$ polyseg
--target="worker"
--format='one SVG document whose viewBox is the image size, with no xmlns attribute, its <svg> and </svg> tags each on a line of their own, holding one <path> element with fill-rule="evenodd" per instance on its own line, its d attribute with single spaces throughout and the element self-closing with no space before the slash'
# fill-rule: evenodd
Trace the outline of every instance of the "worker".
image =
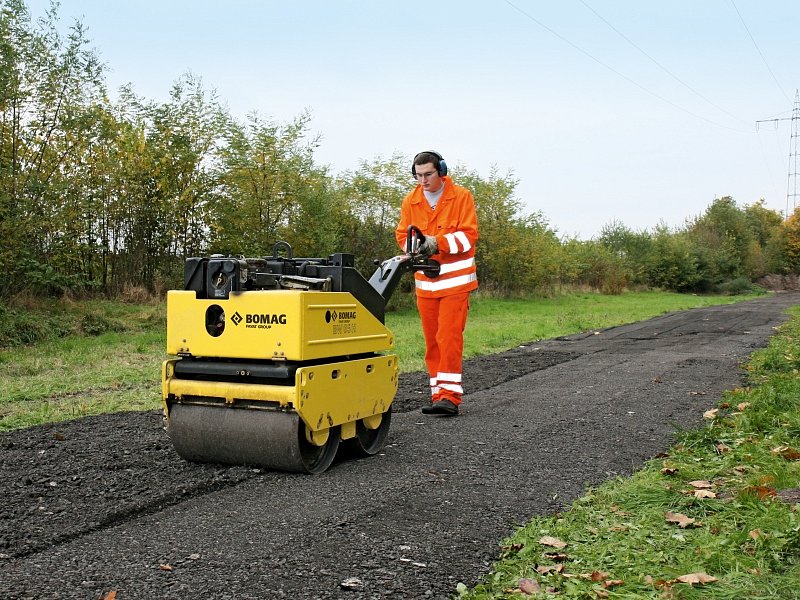
<svg viewBox="0 0 800 600">
<path fill-rule="evenodd" d="M 463 333 L 466 323 L 470 292 L 478 287 L 475 258 L 475 247 L 478 237 L 478 223 L 473 195 L 469 190 L 455 184 L 447 174 L 448 170 L 444 158 L 435 151 L 424 151 L 414 156 L 411 171 L 417 182 L 416 188 L 404 198 L 395 234 L 398 244 L 405 250 L 407 246 L 408 227 L 414 224 L 424 235 L 424 241 L 420 241 L 418 252 L 440 263 L 441 267 L 438 277 L 429 277 L 419 270 L 414 273 L 417 307 L 420 315 L 426 347 L 425 360 L 430 377 L 431 403 L 422 408 L 422 413 L 447 416 L 458 416 L 463 393 L 462 376 Z"/>
</svg>

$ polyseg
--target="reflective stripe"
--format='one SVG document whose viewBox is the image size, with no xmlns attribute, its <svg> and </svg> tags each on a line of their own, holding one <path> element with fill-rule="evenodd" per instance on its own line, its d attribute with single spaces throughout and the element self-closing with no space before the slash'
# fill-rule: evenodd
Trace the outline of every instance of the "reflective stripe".
<svg viewBox="0 0 800 600">
<path fill-rule="evenodd" d="M 448 382 L 459 383 L 462 381 L 462 375 L 459 373 L 450 373 L 440 372 L 437 374 L 437 378 L 439 381 L 443 380 Z"/>
<path fill-rule="evenodd" d="M 437 378 L 435 377 L 431 377 L 430 380 L 430 386 L 435 386 L 437 383 Z"/>
<path fill-rule="evenodd" d="M 475 265 L 475 261 L 474 257 L 462 260 L 451 263 L 445 263 L 440 265 L 440 275 L 444 274 L 473 267 Z"/>
<path fill-rule="evenodd" d="M 441 389 L 449 391 L 460 394 L 463 394 L 463 389 L 461 385 L 453 384 L 441 384 L 440 387 Z"/>
<path fill-rule="evenodd" d="M 469 251 L 471 249 L 471 245 L 467 236 L 463 231 L 457 231 L 453 234 L 456 238 L 461 244 L 463 248 L 462 251 L 465 252 Z"/>
<path fill-rule="evenodd" d="M 474 273 L 463 275 L 439 281 L 431 281 L 415 280 L 416 288 L 426 291 L 437 291 L 462 286 L 477 281 L 477 275 Z"/>
<path fill-rule="evenodd" d="M 432 386 L 431 389 L 431 395 L 434 396 L 440 392 L 441 390 L 442 389 L 438 386 Z"/>
<path fill-rule="evenodd" d="M 449 253 L 453 254 L 458 252 L 458 247 L 456 243 L 456 239 L 452 233 L 450 233 L 443 235 L 448 243 L 449 247 L 448 249 Z"/>
</svg>

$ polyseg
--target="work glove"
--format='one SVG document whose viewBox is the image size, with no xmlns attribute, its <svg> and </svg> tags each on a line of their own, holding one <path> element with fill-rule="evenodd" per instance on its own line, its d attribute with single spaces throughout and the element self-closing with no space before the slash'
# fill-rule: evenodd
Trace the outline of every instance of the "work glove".
<svg viewBox="0 0 800 600">
<path fill-rule="evenodd" d="M 423 242 L 420 245 L 418 249 L 418 253 L 424 256 L 428 257 L 433 255 L 437 253 L 438 249 L 438 245 L 435 236 L 428 236 L 426 235 Z"/>
</svg>

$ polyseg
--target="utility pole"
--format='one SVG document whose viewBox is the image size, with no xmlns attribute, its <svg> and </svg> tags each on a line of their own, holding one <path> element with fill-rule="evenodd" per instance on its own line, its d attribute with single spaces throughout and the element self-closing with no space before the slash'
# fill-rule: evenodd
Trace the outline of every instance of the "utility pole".
<svg viewBox="0 0 800 600">
<path fill-rule="evenodd" d="M 777 126 L 780 121 L 791 121 L 790 131 L 789 162 L 787 184 L 786 209 L 785 218 L 789 217 L 797 207 L 798 197 L 798 151 L 798 140 L 800 136 L 800 91 L 796 89 L 796 93 L 791 117 L 760 120 L 756 122 L 757 129 L 759 123 L 770 122 L 774 122 Z"/>
</svg>

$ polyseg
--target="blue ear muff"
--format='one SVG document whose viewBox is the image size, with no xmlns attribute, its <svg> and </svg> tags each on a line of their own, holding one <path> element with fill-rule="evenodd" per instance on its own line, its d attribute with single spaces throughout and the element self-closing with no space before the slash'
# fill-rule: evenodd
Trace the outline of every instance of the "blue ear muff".
<svg viewBox="0 0 800 600">
<path fill-rule="evenodd" d="M 414 162 L 419 155 L 423 153 L 427 153 L 432 154 L 437 157 L 438 161 L 437 165 L 437 171 L 439 176 L 444 176 L 448 173 L 448 168 L 446 163 L 441 154 L 432 150 L 428 150 L 416 154 L 412 162 L 412 166 L 411 170 L 412 176 L 416 177 L 416 170 Z"/>
</svg>

